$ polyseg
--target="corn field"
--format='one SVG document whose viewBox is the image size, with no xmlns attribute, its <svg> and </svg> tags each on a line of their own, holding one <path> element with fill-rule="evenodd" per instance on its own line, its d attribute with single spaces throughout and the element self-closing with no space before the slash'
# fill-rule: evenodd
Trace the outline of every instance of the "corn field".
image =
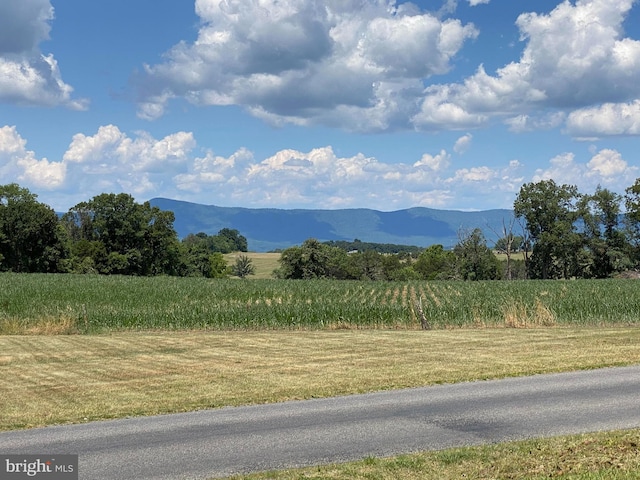
<svg viewBox="0 0 640 480">
<path fill-rule="evenodd" d="M 250 330 L 267 329 L 342 329 L 371 328 L 398 329 L 484 327 L 509 327 L 518 328 L 572 325 L 640 325 L 640 282 L 633 280 L 612 280 L 480 282 L 371 282 L 323 280 L 243 280 L 232 279 L 210 280 L 199 278 L 24 274 L 0 274 L 0 334 L 95 333 L 121 330 L 178 329 Z"/>
</svg>

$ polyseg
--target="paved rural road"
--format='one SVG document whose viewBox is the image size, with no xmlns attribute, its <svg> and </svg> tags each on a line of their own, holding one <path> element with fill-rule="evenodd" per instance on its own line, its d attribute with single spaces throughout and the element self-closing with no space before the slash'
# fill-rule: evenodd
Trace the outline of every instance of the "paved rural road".
<svg viewBox="0 0 640 480">
<path fill-rule="evenodd" d="M 200 479 L 246 472 L 351 460 L 366 457 L 544 436 L 602 430 L 640 427 L 640 366 L 437 386 L 335 398 L 248 407 L 230 408 L 181 414 L 100 422 L 88 424 L 0 433 L 0 453 L 79 454 L 80 479 L 100 480 L 163 479 Z"/>
</svg>

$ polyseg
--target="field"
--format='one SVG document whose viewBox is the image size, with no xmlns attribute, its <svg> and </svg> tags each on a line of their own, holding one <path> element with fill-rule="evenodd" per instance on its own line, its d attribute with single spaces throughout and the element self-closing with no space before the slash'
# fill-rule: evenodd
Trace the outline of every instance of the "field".
<svg viewBox="0 0 640 480">
<path fill-rule="evenodd" d="M 634 280 L 521 282 L 355 282 L 123 277 L 0 274 L 0 377 L 12 381 L 0 381 L 0 430 L 237 405 L 319 397 L 442 383 L 640 363 L 640 283 Z M 357 463 L 259 475 L 252 478 L 422 478 L 426 469 L 434 474 L 430 478 L 577 478 L 586 479 L 633 478 L 638 469 L 638 430 L 395 457 L 391 459 L 366 459 Z M 420 332 L 422 315 L 434 330 Z"/>
<path fill-rule="evenodd" d="M 229 266 L 233 265 L 236 259 L 240 255 L 245 255 L 251 259 L 255 268 L 255 274 L 249 278 L 254 279 L 270 279 L 274 270 L 280 266 L 278 261 L 280 257 L 280 253 L 263 253 L 250 252 L 246 253 L 234 253 L 223 255 Z"/>
<path fill-rule="evenodd" d="M 640 321 L 640 282 L 624 279 L 572 281 L 450 282 L 405 282 L 401 283 L 344 281 L 241 280 L 237 279 L 209 280 L 200 278 L 96 276 L 86 275 L 0 274 L 0 334 L 33 333 L 95 333 L 111 331 L 160 329 L 165 330 L 272 330 L 381 328 L 386 329 L 418 329 L 423 319 L 433 328 L 562 326 L 637 325 Z"/>
</svg>

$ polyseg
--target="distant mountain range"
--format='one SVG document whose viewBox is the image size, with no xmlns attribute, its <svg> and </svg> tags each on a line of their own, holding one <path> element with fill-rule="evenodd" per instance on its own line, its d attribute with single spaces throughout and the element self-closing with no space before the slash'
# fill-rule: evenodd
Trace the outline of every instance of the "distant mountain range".
<svg viewBox="0 0 640 480">
<path fill-rule="evenodd" d="M 512 210 L 500 209 L 472 212 L 433 209 L 419 207 L 389 212 L 366 209 L 313 210 L 301 209 L 260 209 L 225 207 L 198 204 L 162 198 L 150 199 L 150 204 L 164 210 L 174 211 L 175 217 L 174 227 L 181 238 L 191 233 L 203 232 L 211 235 L 216 234 L 223 228 L 236 229 L 247 238 L 250 251 L 263 252 L 299 245 L 310 237 L 321 241 L 338 240 L 352 241 L 356 239 L 366 242 L 422 246 L 426 247 L 437 243 L 449 248 L 458 243 L 460 231 L 481 228 L 490 246 L 499 238 L 494 232 L 502 233 L 503 222 L 508 226 L 513 214 Z M 513 228 L 515 234 L 522 234 L 519 226 L 516 222 Z"/>
</svg>

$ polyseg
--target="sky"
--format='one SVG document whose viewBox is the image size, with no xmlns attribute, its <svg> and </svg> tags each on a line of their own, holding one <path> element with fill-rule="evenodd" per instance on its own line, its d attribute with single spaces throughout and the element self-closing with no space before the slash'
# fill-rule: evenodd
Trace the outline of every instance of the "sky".
<svg viewBox="0 0 640 480">
<path fill-rule="evenodd" d="M 559 184 L 576 185 L 581 193 L 593 193 L 598 185 L 621 194 L 640 176 L 640 5 L 634 0 L 424 0 L 412 2 L 381 0 L 0 0 L 0 185 L 14 182 L 38 195 L 38 200 L 61 212 L 102 193 L 130 193 L 139 203 L 157 197 L 230 207 L 310 209 L 370 208 L 385 211 L 417 207 L 468 211 L 511 207 L 522 184 L 550 179 Z"/>
</svg>

